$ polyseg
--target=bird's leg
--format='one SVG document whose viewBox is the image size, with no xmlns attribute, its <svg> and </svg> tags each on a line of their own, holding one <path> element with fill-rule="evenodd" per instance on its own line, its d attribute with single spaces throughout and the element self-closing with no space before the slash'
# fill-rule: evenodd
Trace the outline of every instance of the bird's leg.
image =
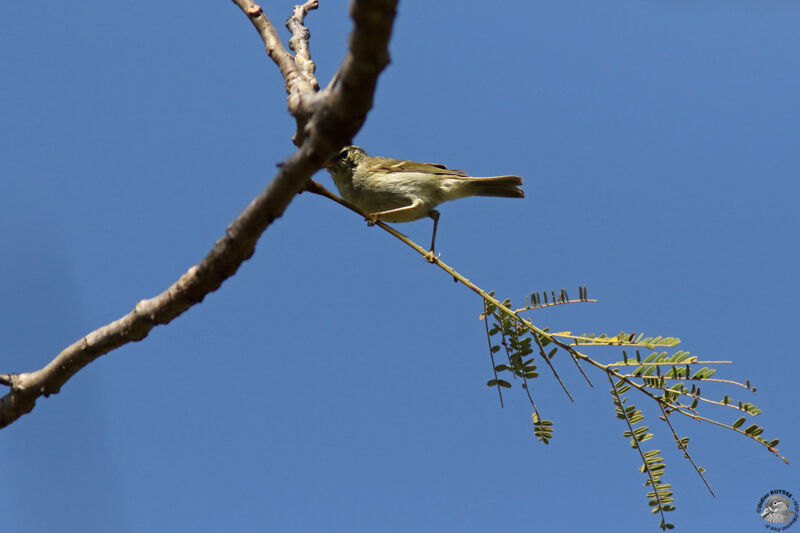
<svg viewBox="0 0 800 533">
<path fill-rule="evenodd" d="M 440 213 L 436 210 L 431 210 L 428 216 L 434 220 L 432 239 L 430 249 L 428 253 L 425 256 L 426 261 L 432 263 L 436 262 L 437 257 L 435 255 L 434 251 L 436 234 L 437 230 Z"/>
<path fill-rule="evenodd" d="M 369 226 L 375 225 L 380 218 L 391 215 L 394 215 L 416 210 L 424 209 L 422 200 L 418 199 L 414 199 L 411 204 L 399 208 L 371 213 L 366 216 L 366 220 Z M 435 240 L 440 213 L 436 210 L 432 210 L 428 211 L 427 216 L 433 219 L 434 223 L 431 245 L 428 253 L 424 256 L 426 260 L 431 263 L 435 263 L 437 258 L 434 253 Z M 415 218 L 411 218 L 413 221 Z"/>
<path fill-rule="evenodd" d="M 370 226 L 374 225 L 380 218 L 390 215 L 393 215 L 419 209 L 423 204 L 422 200 L 416 199 L 409 205 L 394 209 L 371 213 L 366 216 L 366 220 Z"/>
</svg>

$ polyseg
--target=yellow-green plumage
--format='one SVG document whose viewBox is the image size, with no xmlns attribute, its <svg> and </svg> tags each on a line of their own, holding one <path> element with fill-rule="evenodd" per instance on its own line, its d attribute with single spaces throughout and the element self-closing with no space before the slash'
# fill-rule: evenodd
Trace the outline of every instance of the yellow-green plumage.
<svg viewBox="0 0 800 533">
<path fill-rule="evenodd" d="M 443 202 L 471 196 L 488 196 L 518 198 L 525 197 L 521 188 L 522 180 L 519 176 L 472 177 L 460 170 L 449 169 L 443 165 L 400 160 L 389 158 L 368 156 L 364 150 L 356 146 L 348 146 L 328 165 L 328 169 L 343 199 L 367 213 L 373 221 L 379 219 L 389 222 L 406 222 L 428 217 L 434 218 L 434 230 L 431 248 L 433 250 L 439 213 L 434 208 Z"/>
</svg>

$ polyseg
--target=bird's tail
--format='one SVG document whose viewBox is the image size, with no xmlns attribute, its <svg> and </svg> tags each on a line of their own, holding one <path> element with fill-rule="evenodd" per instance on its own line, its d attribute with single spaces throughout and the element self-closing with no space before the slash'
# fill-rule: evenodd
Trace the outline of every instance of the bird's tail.
<svg viewBox="0 0 800 533">
<path fill-rule="evenodd" d="M 467 189 L 471 195 L 480 196 L 502 197 L 515 198 L 524 198 L 524 192 L 520 187 L 522 184 L 522 180 L 519 176 L 507 175 L 508 176 L 485 177 L 471 177 L 469 180 L 469 185 Z"/>
</svg>

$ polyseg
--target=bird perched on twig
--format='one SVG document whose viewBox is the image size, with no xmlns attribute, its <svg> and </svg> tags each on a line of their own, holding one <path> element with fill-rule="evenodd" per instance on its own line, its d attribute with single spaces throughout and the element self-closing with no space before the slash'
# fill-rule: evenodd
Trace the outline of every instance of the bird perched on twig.
<svg viewBox="0 0 800 533">
<path fill-rule="evenodd" d="M 367 219 L 371 226 L 379 219 L 389 222 L 406 222 L 428 217 L 434 220 L 433 234 L 428 259 L 433 260 L 436 234 L 440 212 L 433 208 L 444 202 L 471 196 L 486 196 L 516 198 L 523 198 L 522 180 L 519 176 L 472 177 L 460 170 L 449 169 L 443 165 L 369 156 L 364 150 L 357 146 L 348 146 L 341 150 L 334 160 L 326 166 L 343 199 L 367 213 Z"/>
</svg>

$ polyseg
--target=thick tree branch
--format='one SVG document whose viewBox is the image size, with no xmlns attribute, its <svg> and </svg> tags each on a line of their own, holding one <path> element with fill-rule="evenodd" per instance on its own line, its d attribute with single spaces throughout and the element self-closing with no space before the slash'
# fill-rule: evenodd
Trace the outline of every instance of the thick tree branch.
<svg viewBox="0 0 800 533">
<path fill-rule="evenodd" d="M 337 75 L 339 81 L 315 96 L 313 112 L 304 129 L 303 141 L 299 149 L 283 163 L 274 179 L 228 227 L 224 236 L 218 240 L 203 261 L 193 266 L 164 292 L 153 298 L 140 301 L 130 313 L 90 333 L 67 347 L 42 369 L 28 373 L 0 375 L 0 384 L 11 385 L 11 391 L 0 399 L 0 428 L 5 427 L 33 409 L 39 397 L 57 393 L 70 378 L 93 360 L 127 343 L 142 340 L 154 326 L 167 323 L 201 301 L 237 271 L 240 265 L 254 253 L 257 241 L 269 225 L 282 214 L 295 195 L 303 189 L 313 174 L 343 146 L 348 144 L 363 124 L 371 106 L 378 75 L 389 62 L 388 48 L 397 0 L 354 0 L 351 6 L 354 27 L 350 41 L 350 49 Z M 307 80 L 299 71 L 292 57 L 282 46 L 272 25 L 257 5 L 249 1 L 233 0 L 246 13 L 264 40 L 268 52 L 280 69 L 288 87 L 305 85 L 312 92 Z"/>
</svg>

